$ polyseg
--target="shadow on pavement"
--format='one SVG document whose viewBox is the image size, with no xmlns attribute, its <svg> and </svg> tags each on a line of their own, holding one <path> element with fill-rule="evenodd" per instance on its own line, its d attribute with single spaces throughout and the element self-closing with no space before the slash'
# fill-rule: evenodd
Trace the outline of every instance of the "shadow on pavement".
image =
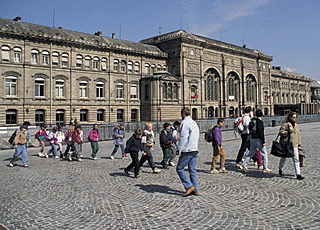
<svg viewBox="0 0 320 230">
<path fill-rule="evenodd" d="M 176 190 L 169 188 L 171 187 L 160 185 L 148 185 L 138 184 L 135 186 L 137 186 L 142 190 L 149 193 L 160 193 L 169 194 L 180 195 L 184 192 Z"/>
</svg>

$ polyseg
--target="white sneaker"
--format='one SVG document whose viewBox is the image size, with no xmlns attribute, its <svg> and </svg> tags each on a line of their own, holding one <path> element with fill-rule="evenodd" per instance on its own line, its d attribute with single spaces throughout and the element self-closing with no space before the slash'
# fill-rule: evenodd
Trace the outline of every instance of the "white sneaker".
<svg viewBox="0 0 320 230">
<path fill-rule="evenodd" d="M 259 166 L 258 170 L 262 170 L 261 171 L 263 170 L 263 166 Z"/>
<path fill-rule="evenodd" d="M 154 168 L 153 171 L 153 173 L 160 173 L 162 171 L 160 169 L 156 168 Z"/>
<path fill-rule="evenodd" d="M 44 155 L 44 154 L 40 152 L 38 153 L 39 157 L 43 157 Z"/>
<path fill-rule="evenodd" d="M 114 160 L 115 159 L 114 156 L 113 157 L 111 154 L 110 159 Z"/>
<path fill-rule="evenodd" d="M 240 171 L 245 172 L 247 172 L 248 168 L 245 166 L 240 165 Z"/>
<path fill-rule="evenodd" d="M 48 154 L 44 154 L 45 159 L 46 158 L 49 158 Z"/>
<path fill-rule="evenodd" d="M 236 163 L 235 166 L 236 167 L 240 169 L 241 165 L 240 163 Z"/>
<path fill-rule="evenodd" d="M 94 156 L 93 160 L 97 160 L 99 158 L 95 157 Z"/>
<path fill-rule="evenodd" d="M 77 159 L 78 162 L 82 162 L 82 159 L 80 158 Z"/>
<path fill-rule="evenodd" d="M 216 169 L 213 169 L 209 172 L 212 174 L 218 174 L 220 172 Z"/>
<path fill-rule="evenodd" d="M 175 163 L 171 161 L 171 162 L 168 163 L 172 166 L 175 166 L 176 164 Z"/>
<path fill-rule="evenodd" d="M 9 167 L 14 167 L 13 163 L 10 162 L 9 165 Z"/>
<path fill-rule="evenodd" d="M 59 156 L 55 156 L 54 158 L 59 159 Z"/>
<path fill-rule="evenodd" d="M 218 171 L 221 173 L 227 173 L 228 172 L 225 168 L 225 167 L 222 168 Z"/>
<path fill-rule="evenodd" d="M 272 171 L 273 170 L 267 168 L 263 170 L 263 173 L 271 173 Z"/>
</svg>

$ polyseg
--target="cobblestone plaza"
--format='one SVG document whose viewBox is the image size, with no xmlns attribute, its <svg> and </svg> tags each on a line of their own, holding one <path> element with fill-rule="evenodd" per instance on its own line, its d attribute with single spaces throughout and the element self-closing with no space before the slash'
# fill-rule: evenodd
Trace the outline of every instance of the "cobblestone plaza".
<svg viewBox="0 0 320 230">
<path fill-rule="evenodd" d="M 306 153 L 306 167 L 302 168 L 302 175 L 307 178 L 302 181 L 296 180 L 292 161 L 288 159 L 284 170 L 285 178 L 279 178 L 278 173 L 278 166 L 279 158 L 269 155 L 269 166 L 274 172 L 270 174 L 264 174 L 260 172 L 251 164 L 247 173 L 241 173 L 234 166 L 234 161 L 240 145 L 240 139 L 235 140 L 234 135 L 231 131 L 223 132 L 224 140 L 224 146 L 227 156 L 226 166 L 228 174 L 209 174 L 212 155 L 211 146 L 205 142 L 201 133 L 199 145 L 200 152 L 197 167 L 200 196 L 182 197 L 184 190 L 174 167 L 163 171 L 159 174 L 153 174 L 146 162 L 142 170 L 141 178 L 137 179 L 125 175 L 123 169 L 132 160 L 122 160 L 119 151 L 114 161 L 109 158 L 113 145 L 111 141 L 101 142 L 97 162 L 90 159 L 90 147 L 88 143 L 84 144 L 83 162 L 70 162 L 52 158 L 46 159 L 37 157 L 38 148 L 28 148 L 28 160 L 29 168 L 18 167 L 23 163 L 18 161 L 15 167 L 11 169 L 7 166 L 12 155 L 13 150 L 4 150 L 0 152 L 0 224 L 9 229 L 177 229 L 181 230 L 194 229 L 297 229 L 320 229 L 319 162 L 319 155 L 317 139 L 320 133 L 320 123 L 300 124 L 302 140 L 302 146 Z M 268 149 L 270 151 L 271 143 L 280 127 L 266 128 Z M 160 167 L 162 153 L 158 143 L 153 151 L 156 164 Z"/>
</svg>

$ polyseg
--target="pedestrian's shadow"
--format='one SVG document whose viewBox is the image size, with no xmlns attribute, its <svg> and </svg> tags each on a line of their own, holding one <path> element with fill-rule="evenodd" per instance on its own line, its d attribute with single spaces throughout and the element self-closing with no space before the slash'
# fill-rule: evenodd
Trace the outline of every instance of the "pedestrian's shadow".
<svg viewBox="0 0 320 230">
<path fill-rule="evenodd" d="M 176 195 L 180 195 L 183 193 L 180 191 L 176 190 L 169 188 L 171 187 L 160 185 L 153 185 L 155 184 L 148 185 L 139 184 L 135 185 L 137 186 L 142 190 L 148 193 L 160 193 Z"/>
<path fill-rule="evenodd" d="M 129 176 L 125 174 L 123 170 L 122 172 L 119 172 L 109 173 L 110 176 L 115 177 L 119 177 L 119 176 L 123 177 L 127 177 Z"/>
<path fill-rule="evenodd" d="M 259 178 L 272 178 L 276 177 L 276 175 L 272 173 L 264 173 L 260 171 L 253 170 L 251 171 L 252 170 L 245 172 L 240 172 L 243 173 L 246 177 Z"/>
</svg>

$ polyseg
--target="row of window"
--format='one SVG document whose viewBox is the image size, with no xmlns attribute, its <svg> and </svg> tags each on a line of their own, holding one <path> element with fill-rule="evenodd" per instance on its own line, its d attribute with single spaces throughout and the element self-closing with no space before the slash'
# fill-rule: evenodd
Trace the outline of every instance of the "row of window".
<svg viewBox="0 0 320 230">
<path fill-rule="evenodd" d="M 6 96 L 11 97 L 17 97 L 17 77 L 13 76 L 8 76 L 5 78 L 6 86 Z M 34 92 L 35 97 L 41 97 L 39 98 L 45 97 L 46 87 L 46 82 L 44 78 L 36 78 L 34 82 Z M 57 79 L 55 82 L 55 97 L 63 99 L 66 93 L 65 90 L 66 87 L 65 80 L 61 79 Z M 89 86 L 88 81 L 79 81 L 79 97 L 83 99 L 88 98 Z M 105 99 L 105 83 L 99 80 L 96 84 L 96 98 Z M 116 99 L 124 99 L 124 83 L 116 83 Z M 130 84 L 130 99 L 138 99 L 138 84 Z"/>
<path fill-rule="evenodd" d="M 107 58 L 100 58 L 96 56 L 92 58 L 90 55 L 83 56 L 79 54 L 76 57 L 76 67 L 79 68 L 98 70 L 107 71 L 108 67 Z M 125 72 L 140 74 L 140 63 L 138 62 L 128 61 L 128 63 L 124 60 L 119 61 L 117 58 L 113 62 L 113 71 L 118 72 L 127 73 Z M 50 65 L 50 55 L 49 51 L 45 50 L 41 52 L 36 49 L 31 49 L 31 63 L 35 64 Z M 60 54 L 55 50 L 52 54 L 52 65 L 54 66 L 69 67 L 69 53 L 64 53 Z M 166 65 L 158 65 L 146 63 L 145 66 L 145 70 L 144 70 L 146 74 L 154 74 L 155 72 L 164 71 L 167 69 Z M 22 51 L 21 47 L 13 47 L 13 61 L 17 63 L 21 63 Z M 1 46 L 2 61 L 10 61 L 10 56 L 11 50 L 9 46 Z"/>
<path fill-rule="evenodd" d="M 283 82 L 272 80 L 271 82 L 271 86 L 272 88 L 276 88 L 289 89 L 289 83 L 287 82 Z M 305 91 L 306 90 L 306 86 L 305 84 L 291 83 L 290 84 L 290 89 L 295 90 Z"/>
<path fill-rule="evenodd" d="M 6 124 L 11 125 L 17 124 L 17 110 L 11 109 L 7 110 L 6 111 Z M 45 110 L 40 109 L 35 111 L 35 125 L 38 126 L 45 124 L 46 112 Z M 56 110 L 56 125 L 64 126 L 66 124 L 65 119 L 65 110 Z M 80 116 L 79 118 L 80 122 L 88 122 L 89 120 L 88 112 L 90 112 L 86 109 L 81 109 L 80 112 Z M 105 110 L 99 108 L 96 112 L 96 121 L 100 122 L 105 121 Z M 124 110 L 122 109 L 118 109 L 117 112 L 117 122 L 124 122 Z M 138 110 L 136 109 L 132 109 L 131 112 L 131 122 L 138 121 Z"/>
<path fill-rule="evenodd" d="M 300 96 L 296 94 L 297 95 L 292 94 L 290 98 L 290 95 L 288 94 L 284 94 L 280 95 L 278 92 L 278 94 L 273 93 L 272 95 L 273 101 L 274 104 L 279 103 L 284 103 L 282 104 L 289 103 L 295 104 L 300 103 L 305 103 L 306 101 L 306 95 L 300 95 Z"/>
</svg>

